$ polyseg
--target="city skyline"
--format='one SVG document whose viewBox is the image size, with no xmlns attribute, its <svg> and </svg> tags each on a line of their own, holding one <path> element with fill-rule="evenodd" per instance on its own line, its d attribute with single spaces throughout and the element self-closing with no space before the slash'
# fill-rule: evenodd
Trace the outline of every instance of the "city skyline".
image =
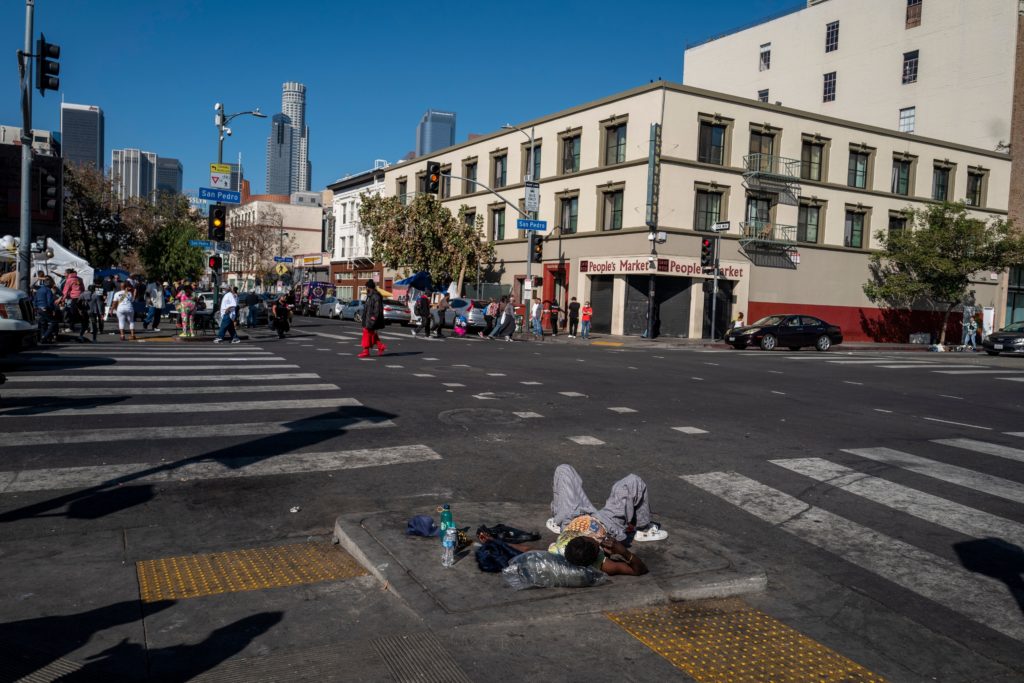
<svg viewBox="0 0 1024 683">
<path fill-rule="evenodd" d="M 416 76 L 414 65 L 424 36 L 439 44 L 460 45 L 478 26 L 507 19 L 501 8 L 457 2 L 438 15 L 420 16 L 411 2 L 392 6 L 325 7 L 291 39 L 253 43 L 253 37 L 278 32 L 278 4 L 256 0 L 240 13 L 222 4 L 95 5 L 86 13 L 72 0 L 38 0 L 35 11 L 35 30 L 62 47 L 60 92 L 34 96 L 33 125 L 36 129 L 60 130 L 60 100 L 95 104 L 104 110 L 107 148 L 163 150 L 183 161 L 186 187 L 208 186 L 208 164 L 216 161 L 217 131 L 213 123 L 213 104 L 222 101 L 228 114 L 259 109 L 269 115 L 279 110 L 282 82 L 303 82 L 311 95 L 304 123 L 314 133 L 308 155 L 315 160 L 310 189 L 322 188 L 339 177 L 371 167 L 375 158 L 397 161 L 412 148 L 412 126 L 430 106 L 458 112 L 460 143 L 471 133 L 491 133 L 507 122 L 517 123 L 660 78 L 681 82 L 684 46 L 779 11 L 805 6 L 800 0 L 764 0 L 723 8 L 665 1 L 648 3 L 649 14 L 660 19 L 617 22 L 618 43 L 643 49 L 621 50 L 613 61 L 590 36 L 605 31 L 603 18 L 620 6 L 607 2 L 594 2 L 582 13 L 576 3 L 557 3 L 545 9 L 545 20 L 535 32 L 518 32 L 506 51 L 500 80 L 509 97 L 482 97 L 470 84 L 494 78 L 493 66 L 482 58 L 459 58 L 450 78 Z M 224 140 L 224 159 L 237 162 L 240 153 L 247 177 L 261 184 L 266 176 L 265 159 L 270 120 L 242 116 L 232 122 L 233 135 Z M 0 35 L 13 51 L 24 41 L 23 6 L 5 5 Z M 19 125 L 21 120 L 17 96 L 0 99 L 0 124 Z M 0 87 L 17 93 L 17 70 L 0 72 Z M 381 74 L 410 71 L 400 88 L 387 86 Z M 217 50 L 195 29 L 200 26 L 217 26 Z M 542 77 L 554 65 L 567 76 L 558 79 Z M 348 25 L 344 43 L 336 41 L 335 26 Z M 117 37 L 134 31 L 140 39 L 126 43 Z M 381 31 L 386 31 L 389 45 L 380 46 Z M 568 33 L 559 27 L 571 24 L 577 29 Z M 362 66 L 367 55 L 373 55 L 372 63 Z"/>
<path fill-rule="evenodd" d="M 416 129 L 416 145 L 415 152 L 418 157 L 443 148 L 454 145 L 456 140 L 456 122 L 457 116 L 455 112 L 450 112 L 428 109 L 423 115 Z"/>
</svg>

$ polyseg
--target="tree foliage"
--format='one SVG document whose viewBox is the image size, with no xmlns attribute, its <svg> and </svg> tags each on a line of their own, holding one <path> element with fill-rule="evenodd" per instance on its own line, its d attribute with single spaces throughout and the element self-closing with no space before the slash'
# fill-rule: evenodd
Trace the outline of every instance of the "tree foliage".
<svg viewBox="0 0 1024 683">
<path fill-rule="evenodd" d="M 155 206 L 147 206 L 144 210 L 148 219 L 138 257 L 141 265 L 150 279 L 159 280 L 198 279 L 204 271 L 203 252 L 200 248 L 189 246 L 189 240 L 204 238 L 201 228 L 201 218 L 192 212 L 184 195 L 162 194 L 158 196 Z"/>
<path fill-rule="evenodd" d="M 363 194 L 360 210 L 360 218 L 364 228 L 368 229 L 373 239 L 372 258 L 390 268 L 406 268 L 411 271 L 428 271 L 436 284 L 460 279 L 467 270 L 486 266 L 494 260 L 494 246 L 485 240 L 482 229 L 483 221 L 481 216 L 469 223 L 470 209 L 463 204 L 456 217 L 432 195 L 419 194 L 407 205 L 402 204 L 398 197 Z"/>
<path fill-rule="evenodd" d="M 972 275 L 985 271 L 999 271 L 1024 261 L 1024 236 L 1007 221 L 998 218 L 987 222 L 969 215 L 964 203 L 942 203 L 909 212 L 906 230 L 875 233 L 883 249 L 870 256 L 871 280 L 864 284 L 863 290 L 872 301 L 886 308 L 903 309 L 926 306 L 945 310 L 938 343 L 944 344 L 946 327 L 950 314 L 968 295 Z"/>
<path fill-rule="evenodd" d="M 283 229 L 283 217 L 280 211 L 272 206 L 263 205 L 259 207 L 254 221 L 244 221 L 233 215 L 229 217 L 227 236 L 232 245 L 232 269 L 245 274 L 252 274 L 256 280 L 264 284 L 270 281 L 280 279 L 272 270 L 274 265 L 273 256 L 289 254 L 295 250 L 297 241 Z"/>
<path fill-rule="evenodd" d="M 125 216 L 136 213 L 137 204 L 123 205 L 116 195 L 111 180 L 100 171 L 90 166 L 64 165 L 64 195 L 63 225 L 64 245 L 84 258 L 94 267 L 101 268 L 119 264 L 124 257 L 134 252 L 142 241 L 142 231 L 137 220 L 126 220 Z"/>
</svg>

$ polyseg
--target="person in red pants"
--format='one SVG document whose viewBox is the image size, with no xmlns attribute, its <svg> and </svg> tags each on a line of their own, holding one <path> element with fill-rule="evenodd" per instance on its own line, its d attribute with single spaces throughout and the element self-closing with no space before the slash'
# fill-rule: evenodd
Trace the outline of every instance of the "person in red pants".
<svg viewBox="0 0 1024 683">
<path fill-rule="evenodd" d="M 366 282 L 367 295 L 362 316 L 363 333 L 361 343 L 363 350 L 357 357 L 362 358 L 369 357 L 371 347 L 376 346 L 380 357 L 386 350 L 386 346 L 381 342 L 377 331 L 385 327 L 383 300 L 381 294 L 377 291 L 375 283 L 372 279 Z"/>
</svg>

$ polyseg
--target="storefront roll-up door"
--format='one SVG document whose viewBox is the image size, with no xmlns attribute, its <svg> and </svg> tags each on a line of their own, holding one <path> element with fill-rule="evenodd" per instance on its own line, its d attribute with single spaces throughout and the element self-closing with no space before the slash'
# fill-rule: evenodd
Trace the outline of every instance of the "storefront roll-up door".
<svg viewBox="0 0 1024 683">
<path fill-rule="evenodd" d="M 657 277 L 656 282 L 656 300 L 658 304 L 656 333 L 661 336 L 688 337 L 691 308 L 691 287 L 693 282 L 690 278 L 678 277 Z"/>
<path fill-rule="evenodd" d="M 623 321 L 623 334 L 628 335 L 639 335 L 644 333 L 647 325 L 647 315 L 648 299 L 647 292 L 649 284 L 648 276 L 627 276 L 626 296 Z"/>
<path fill-rule="evenodd" d="M 716 338 L 721 338 L 728 325 L 732 315 L 732 298 L 734 282 L 720 279 L 718 283 L 718 294 L 716 306 L 716 315 L 715 334 Z M 709 290 L 704 296 L 703 338 L 709 338 L 711 333 L 711 322 L 712 294 Z"/>
<path fill-rule="evenodd" d="M 593 309 L 592 324 L 592 332 L 610 334 L 611 328 L 611 318 L 613 299 L 613 276 L 591 276 L 591 287 L 590 302 Z"/>
</svg>

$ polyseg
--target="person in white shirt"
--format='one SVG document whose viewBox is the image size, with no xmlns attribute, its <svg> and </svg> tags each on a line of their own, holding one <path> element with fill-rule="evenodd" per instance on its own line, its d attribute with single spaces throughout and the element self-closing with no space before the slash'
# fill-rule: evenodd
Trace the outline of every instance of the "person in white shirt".
<svg viewBox="0 0 1024 683">
<path fill-rule="evenodd" d="M 120 291 L 114 292 L 111 302 L 111 307 L 116 313 L 118 323 L 118 327 L 121 341 L 125 341 L 125 328 L 129 328 L 131 340 L 136 340 L 134 329 L 134 297 L 131 289 L 127 282 L 122 284 Z"/>
<path fill-rule="evenodd" d="M 143 324 L 144 331 L 152 323 L 154 332 L 160 332 L 159 326 L 165 303 L 164 298 L 164 289 L 157 281 L 151 281 L 147 286 L 145 294 L 145 300 L 147 307 L 147 312 Z"/>
<path fill-rule="evenodd" d="M 231 343 L 239 343 L 240 341 L 235 328 L 235 322 L 238 310 L 237 287 L 234 287 L 225 292 L 222 298 L 220 307 L 221 319 L 219 330 L 214 342 L 219 343 L 223 341 L 226 334 L 230 332 Z"/>
</svg>

